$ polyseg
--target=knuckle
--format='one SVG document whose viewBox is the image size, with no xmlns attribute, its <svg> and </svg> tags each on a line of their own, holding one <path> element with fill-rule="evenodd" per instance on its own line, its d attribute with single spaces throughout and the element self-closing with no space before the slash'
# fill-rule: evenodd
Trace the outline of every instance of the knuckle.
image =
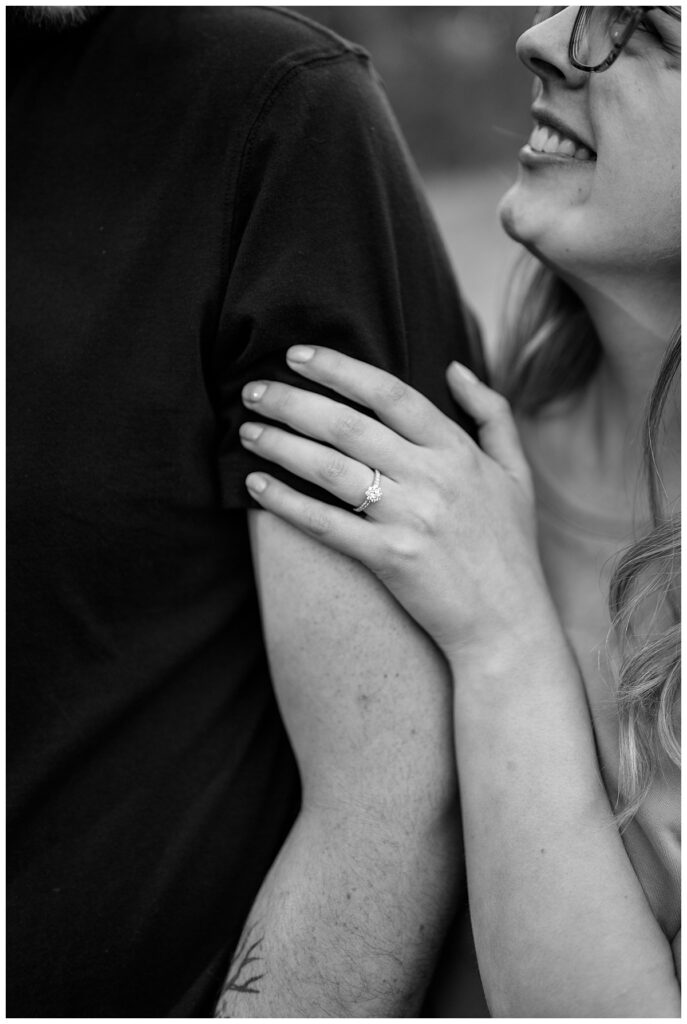
<svg viewBox="0 0 687 1024">
<path fill-rule="evenodd" d="M 416 509 L 413 516 L 413 524 L 416 535 L 420 537 L 426 537 L 431 536 L 437 533 L 442 509 L 446 503 L 440 499 L 439 495 L 427 496 L 424 500 Z"/>
<path fill-rule="evenodd" d="M 384 562 L 388 571 L 394 574 L 403 569 L 411 567 L 416 564 L 420 556 L 420 544 L 417 530 L 404 528 L 397 530 L 387 538 L 384 555 Z"/>
<path fill-rule="evenodd" d="M 364 430 L 365 425 L 363 417 L 359 414 L 352 410 L 348 410 L 339 414 L 333 423 L 332 430 L 334 437 L 342 441 L 350 440 L 360 437 Z"/>
<path fill-rule="evenodd" d="M 375 397 L 382 403 L 388 405 L 395 405 L 403 401 L 408 397 L 409 391 L 409 387 L 399 379 L 394 377 L 386 377 L 375 389 Z"/>
<path fill-rule="evenodd" d="M 272 393 L 271 398 L 275 407 L 280 410 L 285 410 L 291 405 L 293 397 L 293 392 L 291 388 L 280 384 L 274 384 L 271 389 Z"/>
<path fill-rule="evenodd" d="M 306 527 L 310 533 L 320 537 L 330 531 L 331 523 L 329 515 L 324 511 L 318 508 L 310 508 L 306 514 Z"/>
<path fill-rule="evenodd" d="M 340 456 L 335 454 L 326 457 L 319 467 L 319 476 L 326 481 L 335 481 L 343 477 L 346 473 L 346 461 Z"/>
<path fill-rule="evenodd" d="M 461 464 L 456 464 L 454 460 L 444 460 L 437 464 L 429 463 L 425 468 L 425 481 L 423 487 L 423 493 L 425 505 L 432 509 L 445 506 L 455 497 L 457 483 L 460 478 L 461 470 Z"/>
<path fill-rule="evenodd" d="M 318 353 L 318 368 L 320 372 L 322 382 L 330 384 L 340 376 L 344 369 L 344 364 L 342 354 L 334 349 L 321 348 Z"/>
<path fill-rule="evenodd" d="M 455 448 L 443 481 L 444 487 L 450 486 L 454 493 L 465 486 L 466 477 L 475 473 L 479 467 L 480 450 L 477 443 L 468 439 Z"/>
</svg>

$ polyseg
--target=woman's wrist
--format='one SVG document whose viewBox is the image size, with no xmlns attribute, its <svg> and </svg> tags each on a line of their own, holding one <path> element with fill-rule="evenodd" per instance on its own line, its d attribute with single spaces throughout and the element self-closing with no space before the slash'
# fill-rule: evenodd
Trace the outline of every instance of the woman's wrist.
<svg viewBox="0 0 687 1024">
<path fill-rule="evenodd" d="M 548 592 L 542 592 L 532 599 L 521 598 L 517 609 L 501 619 L 464 636 L 446 648 L 445 652 L 456 686 L 467 687 L 474 682 L 480 690 L 495 687 L 500 690 L 502 682 L 506 684 L 506 695 L 510 693 L 525 669 L 532 668 L 543 670 L 548 666 L 559 671 L 575 667 L 574 659 L 558 615 Z"/>
</svg>

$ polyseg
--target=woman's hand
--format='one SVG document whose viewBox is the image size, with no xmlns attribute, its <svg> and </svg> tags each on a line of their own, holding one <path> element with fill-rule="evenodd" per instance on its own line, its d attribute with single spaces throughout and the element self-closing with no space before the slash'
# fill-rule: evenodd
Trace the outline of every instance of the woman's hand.
<svg viewBox="0 0 687 1024">
<path fill-rule="evenodd" d="M 376 412 L 381 423 L 334 400 L 280 383 L 260 381 L 244 387 L 243 404 L 306 435 L 299 436 L 270 425 L 247 422 L 240 428 L 242 443 L 247 448 L 331 492 L 354 508 L 363 502 L 376 468 L 381 474 L 381 498 L 367 507 L 364 515 L 342 510 L 301 494 L 262 472 L 248 475 L 247 489 L 261 506 L 369 567 L 448 655 L 476 644 L 480 649 L 498 639 L 504 629 L 523 628 L 536 598 L 547 593 L 539 561 L 531 477 L 507 402 L 455 362 L 446 374 L 453 397 L 476 420 L 481 449 L 463 430 L 418 393 L 388 373 L 328 349 L 296 346 L 287 353 L 288 364 L 299 373 Z"/>
</svg>

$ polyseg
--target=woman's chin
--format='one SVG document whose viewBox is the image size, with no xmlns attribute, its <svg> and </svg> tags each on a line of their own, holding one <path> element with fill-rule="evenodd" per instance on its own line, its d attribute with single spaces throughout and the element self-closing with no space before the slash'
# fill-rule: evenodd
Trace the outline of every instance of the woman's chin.
<svg viewBox="0 0 687 1024">
<path fill-rule="evenodd" d="M 519 185 L 517 181 L 502 198 L 499 203 L 497 211 L 503 229 L 512 239 L 530 249 L 534 243 L 534 234 L 531 215 L 529 216 L 519 196 Z"/>
<path fill-rule="evenodd" d="M 552 234 L 550 217 L 523 195 L 519 180 L 511 188 L 500 201 L 497 210 L 503 230 L 516 242 L 520 244 L 547 265 L 555 266 L 559 261 L 555 256 L 556 250 L 560 248 L 559 240 Z"/>
</svg>

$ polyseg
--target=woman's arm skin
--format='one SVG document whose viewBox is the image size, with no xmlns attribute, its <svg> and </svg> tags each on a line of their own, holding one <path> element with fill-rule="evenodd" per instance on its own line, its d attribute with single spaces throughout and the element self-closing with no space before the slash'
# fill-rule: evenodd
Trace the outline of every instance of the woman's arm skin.
<svg viewBox="0 0 687 1024">
<path fill-rule="evenodd" d="M 384 373 L 321 348 L 305 362 L 291 361 L 302 373 L 375 410 L 381 424 L 319 396 L 271 383 L 249 406 L 339 450 L 266 426 L 247 446 L 356 505 L 371 481 L 370 466 L 381 469 L 383 498 L 362 517 L 319 503 L 260 473 L 263 490 L 251 489 L 261 504 L 320 540 L 367 564 L 443 648 L 454 673 L 455 731 L 473 919 L 481 973 L 494 1016 L 679 1016 L 679 990 L 670 945 L 656 922 L 621 841 L 597 767 L 592 726 L 582 683 L 548 592 L 537 555 L 531 480 L 506 402 L 458 368 L 448 371 L 453 395 L 478 421 L 482 450 L 420 396 Z"/>
<path fill-rule="evenodd" d="M 472 919 L 481 974 L 492 1015 L 507 1017 L 671 1017 L 680 1015 L 680 993 L 670 946 L 653 915 L 625 851 L 598 771 L 589 712 L 573 659 L 564 641 L 553 609 L 530 607 L 508 635 L 474 657 L 463 657 L 454 662 L 454 720 Z"/>
</svg>

